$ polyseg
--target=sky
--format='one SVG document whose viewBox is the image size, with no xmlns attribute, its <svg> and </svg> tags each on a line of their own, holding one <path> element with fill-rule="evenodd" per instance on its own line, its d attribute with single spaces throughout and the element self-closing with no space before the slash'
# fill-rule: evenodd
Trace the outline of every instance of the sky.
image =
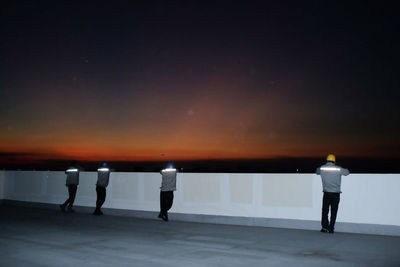
<svg viewBox="0 0 400 267">
<path fill-rule="evenodd" d="M 70 159 L 90 161 L 159 161 L 227 159 L 256 159 L 324 157 L 330 152 L 342 157 L 400 158 L 399 53 L 398 7 L 385 1 L 365 1 L 346 3 L 326 2 L 246 1 L 236 4 L 231 1 L 144 1 L 138 4 L 134 1 L 17 1 L 0 2 L 0 157 L 2 161 L 24 161 Z"/>
</svg>

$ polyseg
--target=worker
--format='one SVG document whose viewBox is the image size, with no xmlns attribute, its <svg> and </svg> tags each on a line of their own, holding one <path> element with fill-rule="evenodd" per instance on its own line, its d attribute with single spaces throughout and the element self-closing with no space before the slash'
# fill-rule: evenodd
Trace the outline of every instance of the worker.
<svg viewBox="0 0 400 267">
<path fill-rule="evenodd" d="M 102 205 L 105 201 L 106 195 L 106 187 L 107 187 L 109 183 L 110 169 L 109 170 L 108 165 L 106 162 L 102 162 L 101 166 L 97 171 L 98 175 L 98 179 L 96 185 L 97 200 L 96 201 L 96 207 L 93 213 L 93 215 L 103 215 L 103 213 L 101 210 Z"/>
<path fill-rule="evenodd" d="M 60 205 L 61 212 L 65 212 L 66 207 L 69 212 L 74 212 L 73 208 L 72 210 L 73 205 L 76 195 L 77 189 L 79 182 L 79 170 L 77 166 L 77 165 L 76 161 L 72 162 L 70 166 L 65 172 L 67 176 L 66 181 L 66 185 L 68 188 L 69 197 L 64 203 Z"/>
<path fill-rule="evenodd" d="M 341 186 L 341 177 L 342 175 L 346 176 L 349 175 L 349 170 L 336 165 L 336 158 L 333 154 L 329 154 L 326 159 L 327 163 L 316 169 L 316 174 L 321 176 L 323 190 L 322 215 L 321 223 L 322 227 L 321 232 L 326 233 L 334 233 L 334 229 L 337 215 L 338 208 L 340 200 Z M 328 218 L 329 208 L 331 213 L 330 220 Z"/>
<path fill-rule="evenodd" d="M 158 216 L 160 218 L 164 220 L 164 221 L 168 221 L 168 210 L 172 207 L 174 195 L 173 191 L 177 190 L 176 189 L 176 182 L 177 170 L 174 168 L 172 163 L 170 163 L 166 169 L 163 169 L 160 173 L 162 176 L 162 181 L 160 189 L 160 212 Z"/>
</svg>

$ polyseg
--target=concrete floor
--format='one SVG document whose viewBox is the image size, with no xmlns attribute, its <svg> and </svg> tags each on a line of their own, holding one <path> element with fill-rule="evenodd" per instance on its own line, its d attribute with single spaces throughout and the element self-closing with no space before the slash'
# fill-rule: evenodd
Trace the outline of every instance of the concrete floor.
<svg viewBox="0 0 400 267">
<path fill-rule="evenodd" d="M 324 234 L 317 231 L 291 230 L 272 228 L 218 225 L 170 221 L 164 222 L 157 219 L 151 220 L 106 215 L 98 217 L 85 213 L 64 213 L 54 210 L 2 205 L 0 209 L 0 266 L 186 266 L 391 266 L 400 266 L 400 237 L 366 235 L 338 233 L 332 234 Z"/>
</svg>

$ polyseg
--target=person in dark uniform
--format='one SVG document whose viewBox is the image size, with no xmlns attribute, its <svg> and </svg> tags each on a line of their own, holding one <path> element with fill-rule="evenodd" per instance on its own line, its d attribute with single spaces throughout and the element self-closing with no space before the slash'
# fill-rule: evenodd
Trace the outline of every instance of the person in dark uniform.
<svg viewBox="0 0 400 267">
<path fill-rule="evenodd" d="M 340 200 L 341 186 L 341 177 L 342 175 L 346 176 L 349 175 L 349 170 L 336 165 L 336 157 L 332 154 L 327 155 L 327 163 L 316 169 L 316 174 L 321 176 L 323 189 L 323 193 L 322 214 L 321 223 L 322 227 L 321 232 L 328 233 L 334 233 L 334 228 L 336 220 L 338 208 Z M 328 218 L 329 208 L 331 212 L 331 216 L 329 221 Z"/>
<path fill-rule="evenodd" d="M 174 195 L 173 191 L 177 190 L 176 189 L 176 181 L 177 171 L 173 166 L 172 164 L 168 164 L 170 165 L 165 169 L 164 169 L 160 172 L 162 176 L 162 181 L 160 189 L 160 212 L 158 216 L 160 218 L 164 220 L 164 221 L 168 221 L 168 210 L 172 207 Z"/>
<path fill-rule="evenodd" d="M 74 212 L 73 208 L 72 210 L 73 205 L 76 195 L 77 189 L 79 182 L 79 170 L 76 162 L 72 162 L 71 165 L 65 172 L 67 176 L 66 181 L 66 185 L 68 188 L 69 197 L 64 203 L 60 205 L 61 212 L 65 212 L 66 207 L 69 212 Z"/>
<path fill-rule="evenodd" d="M 106 195 L 106 187 L 108 186 L 109 182 L 110 170 L 106 162 L 103 162 L 98 170 L 98 179 L 96 184 L 96 188 L 97 198 L 95 212 L 94 210 L 93 215 L 103 215 L 103 213 L 101 210 L 102 205 L 105 201 Z"/>
</svg>

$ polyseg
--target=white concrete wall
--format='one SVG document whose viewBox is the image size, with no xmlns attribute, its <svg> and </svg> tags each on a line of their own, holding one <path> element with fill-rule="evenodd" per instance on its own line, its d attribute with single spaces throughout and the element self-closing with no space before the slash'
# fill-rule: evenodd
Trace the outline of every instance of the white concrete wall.
<svg viewBox="0 0 400 267">
<path fill-rule="evenodd" d="M 202 173 L 179 173 L 172 212 L 181 213 L 269 218 L 294 219 L 320 221 L 322 193 L 320 177 L 313 174 L 224 174 Z M 342 192 L 337 222 L 344 222 L 400 226 L 400 214 L 398 206 L 400 202 L 400 195 L 397 191 L 400 187 L 400 174 L 353 174 L 342 178 Z M 67 191 L 64 172 L 36 171 L 0 171 L 0 181 L 2 185 L 4 199 L 47 203 L 62 203 L 67 197 Z M 111 174 L 106 201 L 103 207 L 110 208 L 151 211 L 159 211 L 159 188 L 161 181 L 161 176 L 157 173 L 130 173 L 116 172 Z M 97 177 L 96 172 L 81 172 L 80 179 L 75 205 L 94 207 L 96 199 L 95 185 Z"/>
<path fill-rule="evenodd" d="M 5 173 L 4 171 L 0 171 L 0 199 L 1 201 L 4 197 L 4 187 L 5 183 L 4 179 L 5 181 L 4 175 L 5 177 Z"/>
</svg>

